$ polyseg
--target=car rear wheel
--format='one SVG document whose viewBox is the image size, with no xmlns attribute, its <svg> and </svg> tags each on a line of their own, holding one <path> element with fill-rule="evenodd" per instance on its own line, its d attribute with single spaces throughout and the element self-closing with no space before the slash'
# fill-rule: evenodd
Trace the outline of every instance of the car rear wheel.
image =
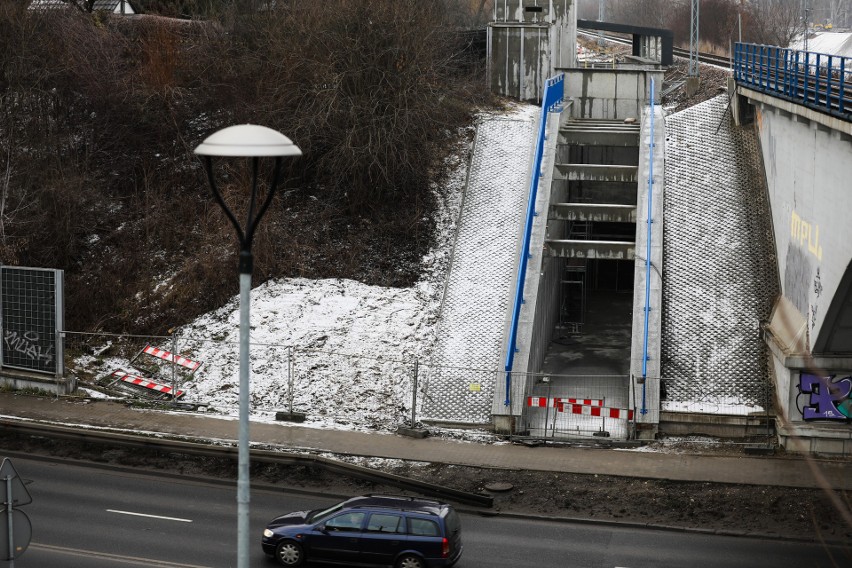
<svg viewBox="0 0 852 568">
<path fill-rule="evenodd" d="M 291 541 L 283 541 L 276 547 L 276 559 L 281 565 L 288 566 L 298 566 L 302 565 L 304 558 L 303 550 L 298 543 Z"/>
<path fill-rule="evenodd" d="M 416 556 L 412 555 L 403 555 L 398 561 L 395 568 L 426 568 L 423 560 Z"/>
</svg>

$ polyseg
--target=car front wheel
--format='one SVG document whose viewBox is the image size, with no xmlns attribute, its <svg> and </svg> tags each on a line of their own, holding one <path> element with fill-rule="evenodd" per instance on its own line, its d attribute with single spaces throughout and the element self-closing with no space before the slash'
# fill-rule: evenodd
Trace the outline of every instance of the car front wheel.
<svg viewBox="0 0 852 568">
<path fill-rule="evenodd" d="M 397 563 L 395 568 L 425 568 L 425 564 L 419 557 L 412 555 L 405 555 L 400 558 Z"/>
<path fill-rule="evenodd" d="M 283 541 L 277 546 L 275 556 L 277 561 L 284 566 L 298 566 L 302 565 L 304 558 L 303 550 L 298 543 L 291 541 Z"/>
</svg>

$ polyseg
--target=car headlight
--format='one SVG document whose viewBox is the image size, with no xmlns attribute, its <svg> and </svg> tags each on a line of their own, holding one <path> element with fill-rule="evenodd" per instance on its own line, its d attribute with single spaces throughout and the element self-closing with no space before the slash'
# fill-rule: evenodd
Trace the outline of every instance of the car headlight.
<svg viewBox="0 0 852 568">
<path fill-rule="evenodd" d="M 263 532 L 263 536 L 267 538 L 271 538 L 274 534 L 273 531 L 267 528 Z"/>
</svg>

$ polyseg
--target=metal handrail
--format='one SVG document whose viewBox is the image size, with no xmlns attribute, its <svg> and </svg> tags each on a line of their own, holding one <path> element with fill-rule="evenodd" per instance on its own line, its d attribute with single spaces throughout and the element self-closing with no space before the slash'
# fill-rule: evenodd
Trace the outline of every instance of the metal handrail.
<svg viewBox="0 0 852 568">
<path fill-rule="evenodd" d="M 842 56 L 763 45 L 738 43 L 735 47 L 734 76 L 737 84 L 793 102 L 848 121 L 852 121 L 852 58 Z"/>
<path fill-rule="evenodd" d="M 653 76 L 650 81 L 650 134 L 647 212 L 646 254 L 645 263 L 645 294 L 644 317 L 643 352 L 642 369 L 642 404 L 640 414 L 647 414 L 646 397 L 647 368 L 648 356 L 649 326 L 651 255 L 653 189 L 654 183 L 653 179 L 654 149 L 655 145 L 654 128 L 654 101 L 655 82 Z"/>
<path fill-rule="evenodd" d="M 536 145 L 536 150 L 529 192 L 523 242 L 521 250 L 509 338 L 505 363 L 506 381 L 506 393 L 504 405 L 511 406 L 511 374 L 513 369 L 514 357 L 517 350 L 517 331 L 521 307 L 524 302 L 523 297 L 525 277 L 528 260 L 531 255 L 529 251 L 533 220 L 536 215 L 535 206 L 537 191 L 541 175 L 541 168 L 544 152 L 544 147 L 547 119 L 549 112 L 561 112 L 561 105 L 564 95 L 564 74 L 560 74 L 547 80 L 545 84 L 538 135 Z"/>
</svg>

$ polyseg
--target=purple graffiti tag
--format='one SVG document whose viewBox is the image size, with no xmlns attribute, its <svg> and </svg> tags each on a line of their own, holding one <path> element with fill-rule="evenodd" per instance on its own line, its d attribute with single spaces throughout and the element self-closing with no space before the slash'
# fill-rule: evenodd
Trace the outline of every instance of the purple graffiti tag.
<svg viewBox="0 0 852 568">
<path fill-rule="evenodd" d="M 847 420 L 847 416 L 840 410 L 840 403 L 848 399 L 852 390 L 852 376 L 834 381 L 835 376 L 823 377 L 802 373 L 800 377 L 799 389 L 802 394 L 810 394 L 809 403 L 803 410 L 803 420 Z"/>
</svg>

